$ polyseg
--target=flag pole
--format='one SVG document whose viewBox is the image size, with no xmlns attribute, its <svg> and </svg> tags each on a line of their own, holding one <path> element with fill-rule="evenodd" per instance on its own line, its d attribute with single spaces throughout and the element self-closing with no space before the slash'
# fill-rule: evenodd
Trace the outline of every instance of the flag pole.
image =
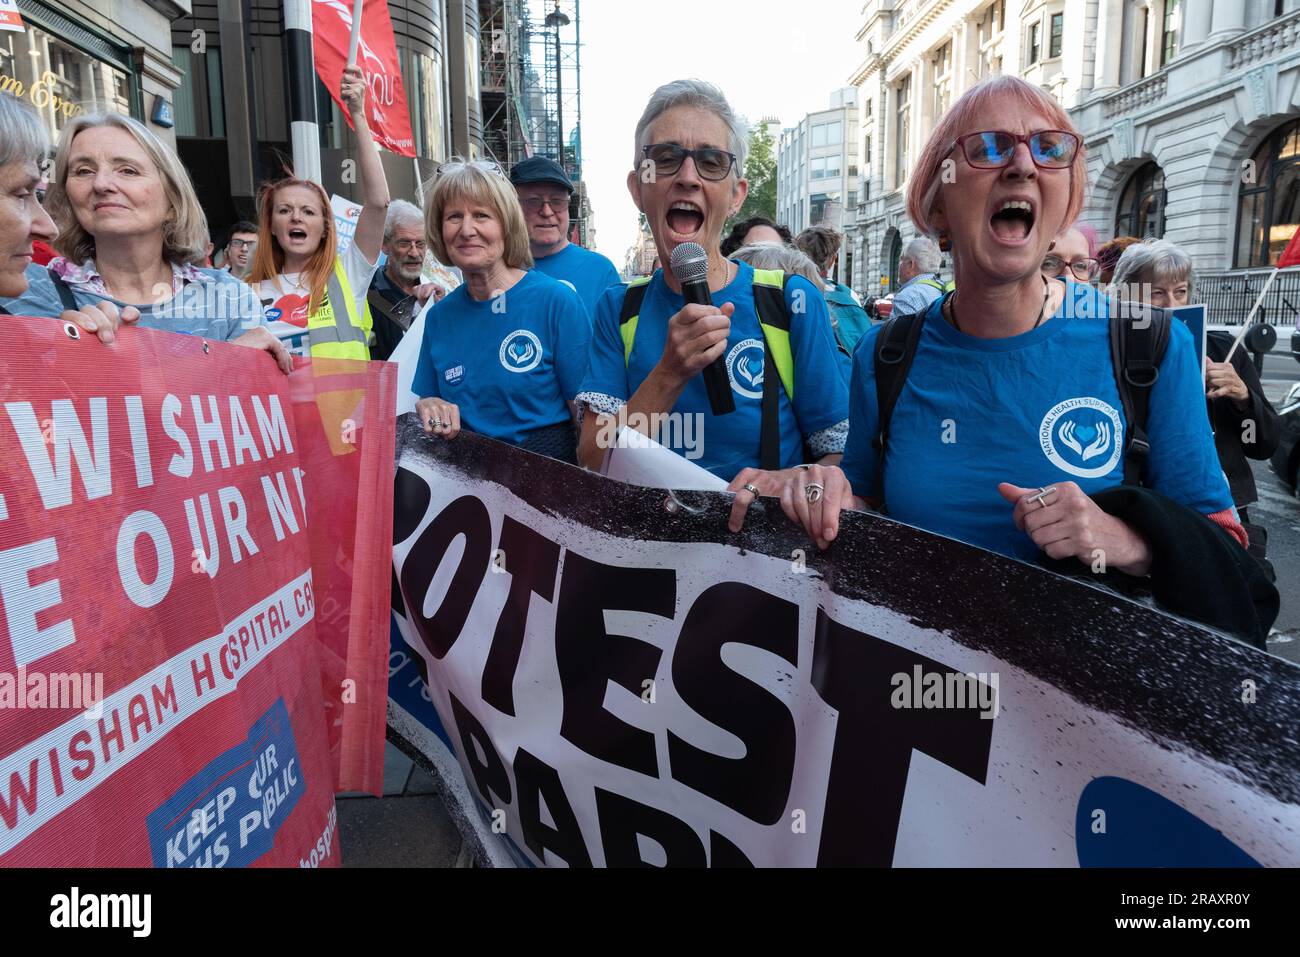
<svg viewBox="0 0 1300 957">
<path fill-rule="evenodd" d="M 355 66 L 357 62 L 358 51 L 361 31 L 362 11 L 364 0 L 354 0 L 353 4 L 351 29 L 347 66 Z"/>
<path fill-rule="evenodd" d="M 1235 339 L 1224 361 L 1229 363 L 1234 353 L 1243 340 L 1250 327 L 1252 319 L 1262 303 L 1264 297 L 1281 268 L 1275 267 L 1266 281 L 1241 331 Z"/>
</svg>

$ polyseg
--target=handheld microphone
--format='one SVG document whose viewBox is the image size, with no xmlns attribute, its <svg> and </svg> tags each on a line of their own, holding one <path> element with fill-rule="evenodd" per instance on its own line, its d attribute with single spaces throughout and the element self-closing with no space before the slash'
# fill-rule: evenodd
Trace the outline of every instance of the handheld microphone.
<svg viewBox="0 0 1300 957">
<path fill-rule="evenodd" d="M 696 243 L 689 242 L 678 245 L 671 253 L 669 267 L 681 286 L 684 299 L 689 304 L 711 305 L 711 297 L 707 280 L 708 258 L 704 248 Z M 712 413 L 717 416 L 734 412 L 735 405 L 724 357 L 720 355 L 702 371 Z"/>
</svg>

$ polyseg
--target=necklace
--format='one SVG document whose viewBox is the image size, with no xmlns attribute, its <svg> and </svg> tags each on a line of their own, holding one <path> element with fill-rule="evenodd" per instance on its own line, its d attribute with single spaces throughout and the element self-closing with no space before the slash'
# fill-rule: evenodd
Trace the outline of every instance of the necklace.
<svg viewBox="0 0 1300 957">
<path fill-rule="evenodd" d="M 959 332 L 963 332 L 959 324 L 955 308 L 955 303 L 958 291 L 954 290 L 951 295 L 945 299 L 943 305 L 946 309 L 946 317 L 950 324 Z M 1044 298 L 1036 321 L 1030 331 L 1039 327 L 1044 320 L 1048 301 L 1050 297 L 1050 286 L 1046 278 L 1040 274 L 1044 287 Z"/>
</svg>

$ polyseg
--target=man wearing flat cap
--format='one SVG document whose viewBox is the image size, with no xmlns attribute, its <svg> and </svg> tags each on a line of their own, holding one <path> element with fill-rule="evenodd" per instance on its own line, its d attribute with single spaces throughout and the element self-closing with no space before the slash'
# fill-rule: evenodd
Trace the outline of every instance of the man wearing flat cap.
<svg viewBox="0 0 1300 957">
<path fill-rule="evenodd" d="M 574 187 L 561 166 L 547 157 L 534 156 L 513 165 L 509 178 L 515 187 L 524 213 L 535 268 L 547 275 L 569 285 L 576 291 L 586 307 L 589 319 L 594 314 L 596 302 L 608 287 L 622 282 L 610 259 L 569 242 L 569 204 Z"/>
</svg>

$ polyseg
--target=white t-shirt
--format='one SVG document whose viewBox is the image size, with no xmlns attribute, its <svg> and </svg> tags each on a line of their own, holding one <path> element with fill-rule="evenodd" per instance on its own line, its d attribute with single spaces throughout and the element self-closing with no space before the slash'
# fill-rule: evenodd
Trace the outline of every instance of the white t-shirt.
<svg viewBox="0 0 1300 957">
<path fill-rule="evenodd" d="M 291 353 L 305 356 L 309 355 L 309 342 L 307 330 L 310 290 L 300 283 L 302 273 L 280 275 L 257 284 L 255 289 L 263 306 L 266 328 L 280 339 Z M 353 242 L 338 255 L 353 293 L 358 315 L 365 309 L 369 285 L 378 265 L 370 263 Z"/>
</svg>

